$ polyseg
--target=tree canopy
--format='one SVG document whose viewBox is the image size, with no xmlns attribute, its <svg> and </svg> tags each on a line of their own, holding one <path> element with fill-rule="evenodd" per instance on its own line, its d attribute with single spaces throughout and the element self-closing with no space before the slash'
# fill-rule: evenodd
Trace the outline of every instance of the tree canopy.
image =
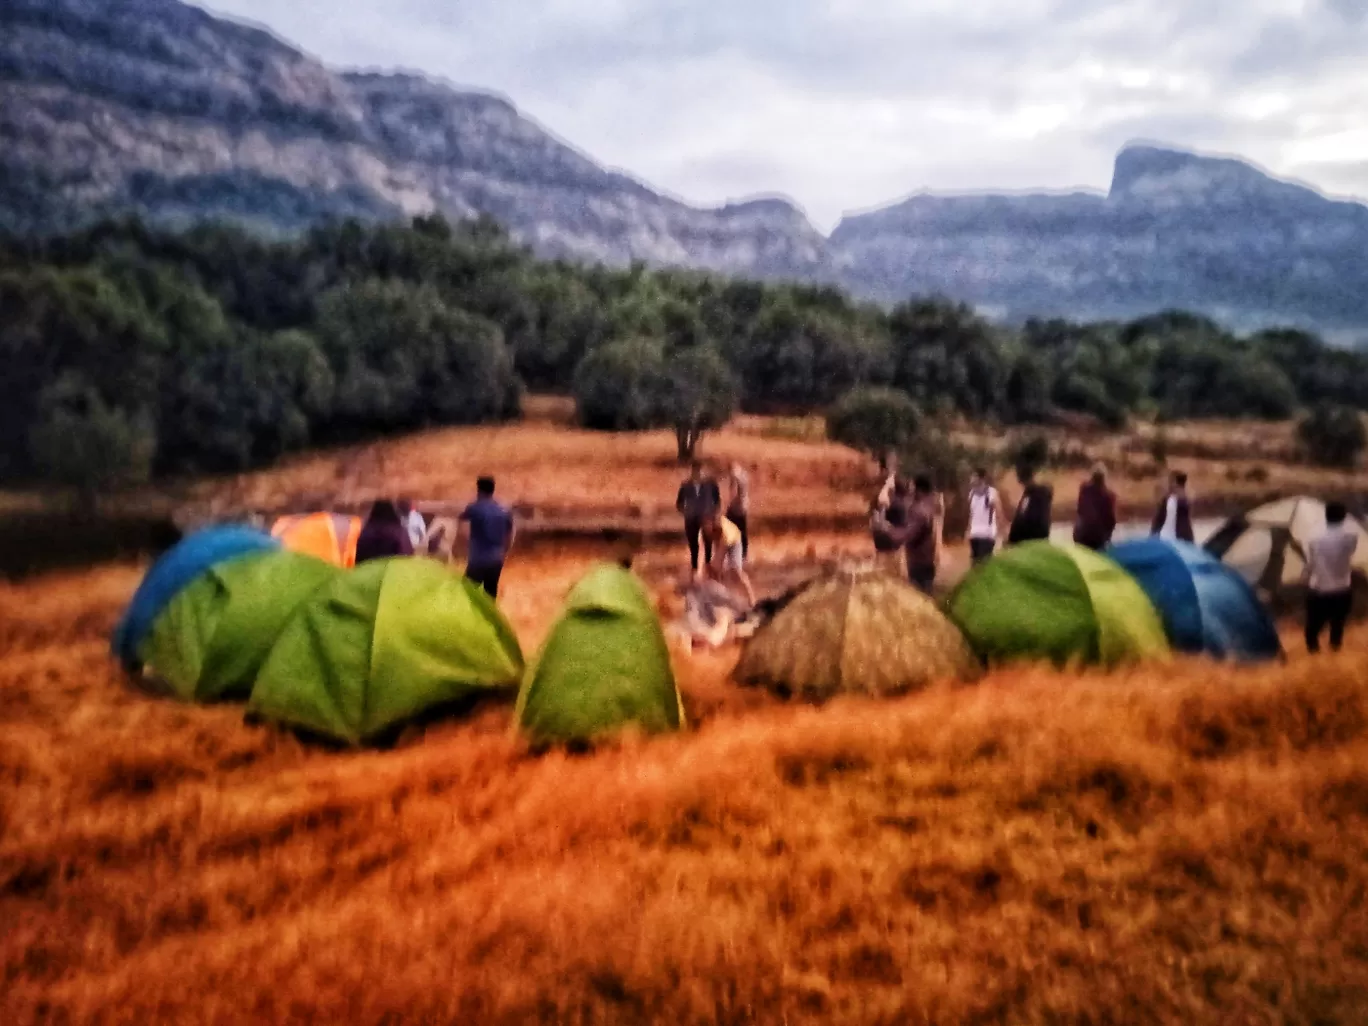
<svg viewBox="0 0 1368 1026">
<path fill-rule="evenodd" d="M 864 396 L 866 418 L 904 401 L 866 389 L 895 389 L 919 415 L 952 414 L 999 424 L 1034 423 L 1081 412 L 1113 425 L 1131 416 L 1284 418 L 1326 403 L 1368 409 L 1368 354 L 1329 347 L 1307 332 L 1274 329 L 1239 338 L 1208 319 L 1173 310 L 1127 323 L 1032 320 L 1017 328 L 996 325 L 965 305 L 917 297 L 888 310 L 855 301 L 833 287 L 728 279 L 691 270 L 589 267 L 536 259 L 487 218 L 454 225 L 432 215 L 403 224 L 324 223 L 297 238 L 267 239 L 218 223 L 173 232 L 131 220 L 105 222 L 61 237 L 0 240 L 0 478 L 75 481 L 98 487 L 158 474 L 235 470 L 268 462 L 307 445 L 346 441 L 428 425 L 488 422 L 516 416 L 524 389 L 573 394 L 582 423 L 607 430 L 671 427 L 683 456 L 736 410 L 822 411 L 851 392 Z M 843 404 L 835 417 L 863 425 Z"/>
</svg>

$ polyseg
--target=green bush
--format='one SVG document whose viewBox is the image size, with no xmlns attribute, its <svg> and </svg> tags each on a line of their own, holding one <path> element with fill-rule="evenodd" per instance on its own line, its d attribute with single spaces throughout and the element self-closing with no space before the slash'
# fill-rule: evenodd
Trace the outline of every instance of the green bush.
<svg viewBox="0 0 1368 1026">
<path fill-rule="evenodd" d="M 592 351 L 584 358 L 575 374 L 573 389 L 578 419 L 581 425 L 596 430 L 619 431 L 637 431 L 662 426 L 663 422 L 657 398 L 657 392 L 664 365 L 664 357 L 658 344 L 641 339 L 607 344 Z"/>
<path fill-rule="evenodd" d="M 434 286 L 371 279 L 338 287 L 321 297 L 317 333 L 320 347 L 336 381 L 328 424 L 331 433 L 343 438 L 436 424 L 468 424 L 508 418 L 519 412 L 520 390 L 509 354 L 497 325 L 447 304 Z"/>
<path fill-rule="evenodd" d="M 827 435 L 831 440 L 865 453 L 884 462 L 888 455 L 903 450 L 914 441 L 922 424 L 922 415 L 909 395 L 901 390 L 883 387 L 863 387 L 847 393 L 829 411 L 827 417 Z"/>
<path fill-rule="evenodd" d="M 1307 457 L 1318 464 L 1335 467 L 1351 467 L 1356 464 L 1368 443 L 1368 436 L 1360 414 L 1352 408 L 1335 404 L 1320 404 L 1298 423 L 1298 438 Z"/>
<path fill-rule="evenodd" d="M 89 384 L 67 376 L 43 391 L 38 399 L 36 419 L 28 434 L 30 456 L 51 481 L 76 489 L 92 504 L 104 490 L 143 483 L 149 479 L 157 441 L 149 417 L 141 411 L 130 411 L 108 405 Z"/>
<path fill-rule="evenodd" d="M 676 434 L 678 459 L 692 459 L 703 433 L 726 424 L 739 402 L 737 380 L 723 357 L 710 347 L 688 347 L 666 354 L 661 343 L 639 339 L 607 344 L 587 354 L 575 376 L 574 392 L 579 423 L 596 430 L 630 431 L 669 426 Z"/>
</svg>

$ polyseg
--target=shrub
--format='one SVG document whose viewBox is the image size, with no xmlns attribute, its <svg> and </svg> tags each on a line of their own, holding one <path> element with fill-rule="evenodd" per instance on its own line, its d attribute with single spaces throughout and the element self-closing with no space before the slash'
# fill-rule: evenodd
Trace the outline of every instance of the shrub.
<svg viewBox="0 0 1368 1026">
<path fill-rule="evenodd" d="M 853 390 L 840 399 L 829 411 L 827 419 L 827 435 L 832 440 L 875 457 L 883 463 L 889 454 L 901 451 L 912 443 L 917 436 L 922 422 L 920 411 L 909 395 L 901 390 L 882 387 L 866 387 Z"/>
<path fill-rule="evenodd" d="M 581 362 L 575 374 L 573 389 L 578 420 L 584 426 L 596 430 L 619 431 L 644 430 L 662 425 L 657 397 L 658 381 L 663 372 L 663 357 L 659 345 L 645 340 L 629 340 L 605 345 L 590 352 Z"/>
<path fill-rule="evenodd" d="M 132 412 L 106 404 L 91 386 L 72 378 L 63 378 L 44 391 L 38 401 L 38 418 L 29 432 L 29 450 L 35 465 L 42 466 L 48 479 L 77 489 L 88 502 L 93 503 L 103 489 L 144 483 L 150 476 L 157 441 L 149 417 L 140 412 Z"/>
<path fill-rule="evenodd" d="M 517 415 L 521 389 L 497 325 L 446 303 L 438 290 L 430 286 L 374 279 L 335 288 L 320 299 L 317 339 L 336 381 L 330 420 L 333 431 L 341 437 L 361 436 L 375 432 L 437 424 L 482 423 Z"/>
<path fill-rule="evenodd" d="M 1316 406 L 1298 425 L 1298 438 L 1307 457 L 1318 464 L 1337 467 L 1353 467 L 1368 444 L 1368 436 L 1358 412 L 1349 407 L 1327 403 Z"/>
</svg>

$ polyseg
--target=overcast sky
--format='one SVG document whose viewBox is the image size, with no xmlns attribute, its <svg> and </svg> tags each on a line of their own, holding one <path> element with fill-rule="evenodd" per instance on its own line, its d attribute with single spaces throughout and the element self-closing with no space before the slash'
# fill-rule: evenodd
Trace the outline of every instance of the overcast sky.
<svg viewBox="0 0 1368 1026">
<path fill-rule="evenodd" d="M 1107 188 L 1113 155 L 1125 141 L 1142 138 L 1251 159 L 1277 174 L 1299 178 L 1337 195 L 1368 195 L 1368 0 L 721 0 L 209 0 L 212 9 L 256 21 L 335 66 L 413 69 L 505 95 L 527 114 L 592 157 L 693 203 L 711 204 L 762 192 L 793 198 L 825 230 L 844 212 L 876 206 L 920 190 Z"/>
</svg>

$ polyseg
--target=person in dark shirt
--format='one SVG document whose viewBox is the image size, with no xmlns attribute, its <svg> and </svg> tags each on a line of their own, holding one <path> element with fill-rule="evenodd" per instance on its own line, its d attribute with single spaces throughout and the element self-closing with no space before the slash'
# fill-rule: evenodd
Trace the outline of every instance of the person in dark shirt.
<svg viewBox="0 0 1368 1026">
<path fill-rule="evenodd" d="M 1117 523 L 1116 496 L 1107 486 L 1105 468 L 1100 465 L 1094 467 L 1091 478 L 1080 487 L 1073 540 L 1076 544 L 1098 551 L 1105 549 L 1111 542 Z"/>
<path fill-rule="evenodd" d="M 413 555 L 413 547 L 396 505 L 392 500 L 377 500 L 373 504 L 357 540 L 355 561 L 357 565 L 371 560 L 392 557 Z"/>
<path fill-rule="evenodd" d="M 927 595 L 931 595 L 937 571 L 938 548 L 936 534 L 938 522 L 937 509 L 931 481 L 926 475 L 915 478 L 911 501 L 907 504 L 905 525 L 900 531 L 904 542 L 909 582 Z"/>
<path fill-rule="evenodd" d="M 1187 492 L 1187 474 L 1175 471 L 1171 476 L 1169 489 L 1157 508 L 1151 527 L 1152 535 L 1171 540 L 1178 540 L 1193 543 L 1195 539 L 1191 517 L 1190 502 Z"/>
<path fill-rule="evenodd" d="M 695 461 L 691 467 L 690 477 L 682 483 L 677 494 L 676 509 L 684 519 L 685 534 L 690 553 L 692 571 L 697 575 L 700 568 L 699 560 L 700 538 L 703 543 L 705 564 L 712 564 L 712 541 L 703 530 L 707 520 L 721 509 L 721 496 L 719 487 L 715 479 L 703 477 L 702 463 Z"/>
<path fill-rule="evenodd" d="M 495 481 L 490 477 L 481 477 L 477 483 L 477 500 L 465 508 L 459 518 L 468 531 L 468 545 L 466 577 L 480 585 L 491 598 L 497 598 L 500 580 L 508 552 L 515 538 L 516 530 L 511 512 L 494 499 Z"/>
<path fill-rule="evenodd" d="M 1053 492 L 1050 486 L 1036 482 L 1034 468 L 1027 466 L 1017 468 L 1018 479 L 1024 490 L 1015 513 L 1008 537 L 1008 544 L 1013 545 L 1034 540 L 1047 540 L 1050 535 Z"/>
</svg>

